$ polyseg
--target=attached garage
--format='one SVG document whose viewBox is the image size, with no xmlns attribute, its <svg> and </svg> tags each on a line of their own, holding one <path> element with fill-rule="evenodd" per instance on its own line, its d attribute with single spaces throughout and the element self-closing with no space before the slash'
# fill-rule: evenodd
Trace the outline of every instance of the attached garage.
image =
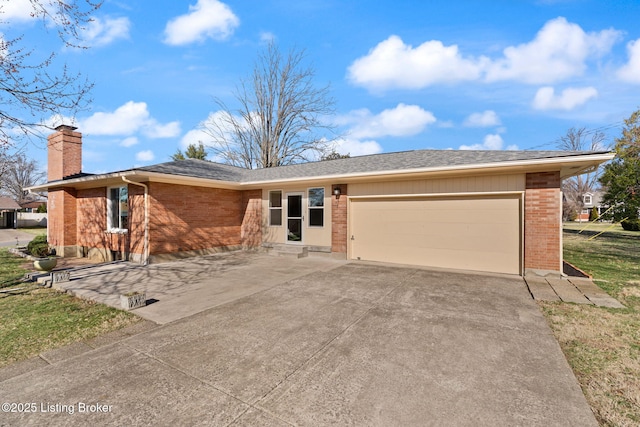
<svg viewBox="0 0 640 427">
<path fill-rule="evenodd" d="M 349 200 L 350 259 L 364 260 L 468 270 L 522 274 L 522 194 L 498 194 L 494 195 L 443 197 L 354 197 Z"/>
</svg>

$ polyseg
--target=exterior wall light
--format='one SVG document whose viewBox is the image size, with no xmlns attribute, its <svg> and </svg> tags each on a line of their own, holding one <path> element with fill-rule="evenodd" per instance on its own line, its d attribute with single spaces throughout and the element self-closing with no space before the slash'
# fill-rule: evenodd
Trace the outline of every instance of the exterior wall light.
<svg viewBox="0 0 640 427">
<path fill-rule="evenodd" d="M 335 195 L 336 199 L 339 198 L 340 194 L 341 194 L 341 190 L 339 186 L 335 186 L 333 190 L 333 194 Z"/>
</svg>

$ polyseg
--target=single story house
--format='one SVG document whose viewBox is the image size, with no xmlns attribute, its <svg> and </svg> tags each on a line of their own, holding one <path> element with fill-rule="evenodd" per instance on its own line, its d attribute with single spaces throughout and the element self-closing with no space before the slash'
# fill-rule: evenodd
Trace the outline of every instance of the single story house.
<svg viewBox="0 0 640 427">
<path fill-rule="evenodd" d="M 220 250 L 278 245 L 303 245 L 310 251 L 326 252 L 351 260 L 365 260 L 524 275 L 531 272 L 560 274 L 562 270 L 561 179 L 587 171 L 614 157 L 610 152 L 536 151 L 481 151 L 421 150 L 372 155 L 253 170 L 205 161 L 189 159 L 95 175 L 81 172 L 81 134 L 69 126 L 60 126 L 48 139 L 48 183 L 30 189 L 34 191 L 48 191 L 49 241 L 62 256 L 80 256 L 109 260 L 123 258 L 143 262 L 160 260 L 167 256 L 183 256 Z"/>
<path fill-rule="evenodd" d="M 0 196 L 0 228 L 16 228 L 17 224 L 17 213 L 20 209 L 20 205 L 14 200 L 9 197 L 4 196 Z"/>
</svg>

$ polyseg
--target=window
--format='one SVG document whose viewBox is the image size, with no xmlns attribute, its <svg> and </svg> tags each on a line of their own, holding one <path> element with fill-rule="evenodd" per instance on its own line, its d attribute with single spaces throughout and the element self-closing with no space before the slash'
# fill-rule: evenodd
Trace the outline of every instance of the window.
<svg viewBox="0 0 640 427">
<path fill-rule="evenodd" d="M 123 186 L 119 187 L 113 187 L 108 189 L 107 202 L 107 226 L 108 230 L 126 230 L 128 227 L 128 190 L 127 186 Z"/>
<path fill-rule="evenodd" d="M 269 191 L 269 226 L 282 226 L 282 191 Z"/>
<path fill-rule="evenodd" d="M 592 203 L 592 196 L 590 194 L 587 194 L 583 195 L 583 201 L 584 205 L 591 205 Z"/>
<path fill-rule="evenodd" d="M 324 188 L 312 188 L 308 190 L 309 221 L 309 226 L 323 227 L 324 223 Z"/>
</svg>

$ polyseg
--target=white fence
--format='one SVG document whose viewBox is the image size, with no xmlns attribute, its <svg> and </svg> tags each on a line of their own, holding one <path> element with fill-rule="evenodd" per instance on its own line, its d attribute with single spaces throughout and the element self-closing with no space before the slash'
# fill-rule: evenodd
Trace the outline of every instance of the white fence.
<svg viewBox="0 0 640 427">
<path fill-rule="evenodd" d="M 28 227 L 47 227 L 47 213 L 37 213 L 17 212 L 17 228 Z"/>
</svg>

